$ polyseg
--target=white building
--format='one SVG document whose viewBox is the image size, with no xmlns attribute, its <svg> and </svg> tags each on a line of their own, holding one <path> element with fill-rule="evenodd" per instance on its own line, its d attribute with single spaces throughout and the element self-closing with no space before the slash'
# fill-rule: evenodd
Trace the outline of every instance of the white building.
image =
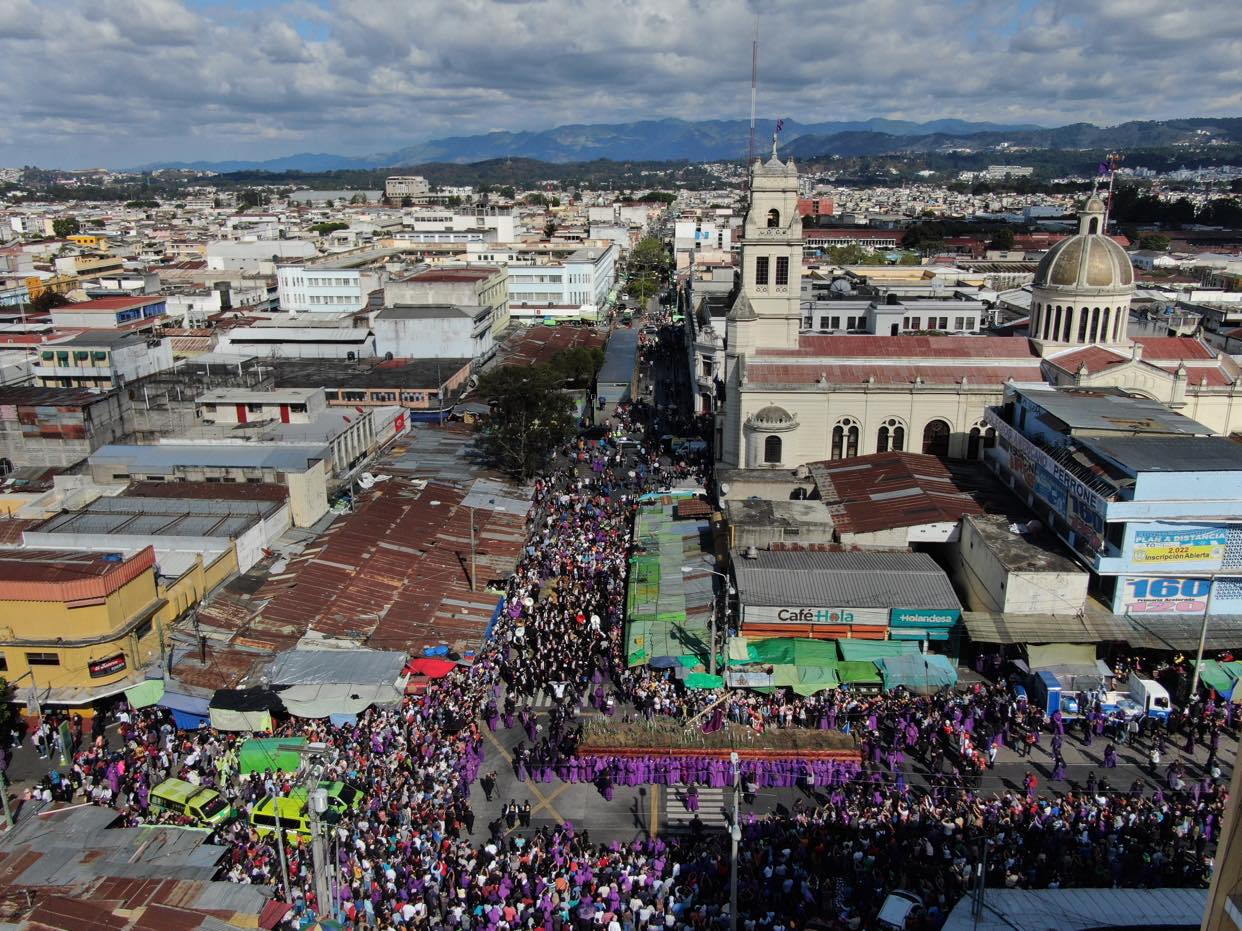
<svg viewBox="0 0 1242 931">
<path fill-rule="evenodd" d="M 230 328 L 219 332 L 217 347 L 218 352 L 273 358 L 324 358 L 357 359 L 375 356 L 375 338 L 369 329 L 351 326 L 348 322 L 324 326 L 278 326 L 260 325 Z"/>
<path fill-rule="evenodd" d="M 385 186 L 385 195 L 391 199 L 399 199 L 405 197 L 415 198 L 424 196 L 430 193 L 430 185 L 423 176 L 391 176 L 386 179 Z"/>
<path fill-rule="evenodd" d="M 278 291 L 281 310 L 288 313 L 348 313 L 360 310 L 367 306 L 371 292 L 383 287 L 387 277 L 386 273 L 378 269 L 333 267 L 331 263 L 323 265 L 282 265 L 277 270 Z"/>
<path fill-rule="evenodd" d="M 702 250 L 728 252 L 732 247 L 732 228 L 728 217 L 722 220 L 701 218 L 678 219 L 674 226 L 674 251 L 698 251 Z"/>
<path fill-rule="evenodd" d="M 509 324 L 508 270 L 503 267 L 479 265 L 435 266 L 419 271 L 403 279 L 388 282 L 384 290 L 385 307 L 431 305 L 454 305 L 467 308 L 472 319 L 478 318 L 480 311 L 486 311 L 486 321 L 493 334 L 499 334 Z M 471 353 L 449 353 L 450 358 L 470 357 Z"/>
<path fill-rule="evenodd" d="M 246 241 L 219 240 L 209 242 L 206 247 L 207 269 L 237 271 L 255 274 L 270 275 L 275 273 L 278 264 L 295 260 L 313 258 L 316 254 L 316 248 L 310 241 L 299 239 L 267 239 Z"/>
<path fill-rule="evenodd" d="M 376 354 L 396 358 L 480 358 L 489 355 L 494 348 L 490 309 L 475 305 L 428 304 L 415 306 L 401 305 L 385 308 L 376 314 L 373 321 Z"/>
<path fill-rule="evenodd" d="M 206 424 L 244 424 L 266 422 L 304 424 L 313 422 L 327 410 L 326 392 L 321 388 L 288 388 L 269 391 L 251 391 L 240 389 L 225 388 L 208 392 L 195 399 L 197 416 Z"/>
<path fill-rule="evenodd" d="M 862 333 L 874 335 L 897 335 L 930 331 L 957 334 L 977 333 L 987 316 L 987 306 L 980 301 L 962 300 L 916 300 L 904 303 L 895 299 L 884 301 L 852 300 L 803 302 L 803 329 L 823 333 Z"/>
<path fill-rule="evenodd" d="M 616 280 L 616 263 L 620 252 L 616 244 L 603 248 L 594 247 L 579 249 L 566 258 L 563 262 L 531 265 L 509 265 L 509 297 L 510 313 L 518 317 L 518 305 L 526 304 L 532 307 L 555 306 L 578 306 L 584 316 L 593 316 L 607 303 Z"/>
</svg>

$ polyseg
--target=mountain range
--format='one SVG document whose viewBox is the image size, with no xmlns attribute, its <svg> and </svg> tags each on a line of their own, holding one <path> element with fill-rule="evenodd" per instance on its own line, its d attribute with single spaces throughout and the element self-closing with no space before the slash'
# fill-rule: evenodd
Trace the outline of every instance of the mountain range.
<svg viewBox="0 0 1242 931">
<path fill-rule="evenodd" d="M 433 163 L 468 163 L 501 158 L 527 158 L 554 163 L 583 162 L 604 159 L 615 161 L 711 161 L 740 159 L 747 153 L 749 121 L 663 119 L 611 124 L 571 124 L 540 131 L 501 132 L 436 139 L 388 152 L 365 156 L 304 153 L 261 161 L 177 162 L 151 163 L 134 170 L 181 169 L 226 172 L 250 170 L 319 172 L 337 170 L 368 170 Z M 1050 129 L 1028 124 L 1009 125 L 945 119 L 922 123 L 876 118 L 864 121 L 805 123 L 785 119 L 781 136 L 781 151 L 800 157 L 921 154 L 967 149 L 974 151 L 1013 148 L 1059 149 L 1156 148 L 1223 143 L 1242 144 L 1242 118 L 1200 118 L 1129 122 L 1106 128 L 1083 122 Z M 766 149 L 776 124 L 762 119 L 755 130 L 760 154 Z"/>
</svg>

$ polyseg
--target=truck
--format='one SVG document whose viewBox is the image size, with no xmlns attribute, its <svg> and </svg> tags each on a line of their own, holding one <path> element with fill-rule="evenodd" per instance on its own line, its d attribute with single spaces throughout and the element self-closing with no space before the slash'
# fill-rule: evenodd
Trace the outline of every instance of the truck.
<svg viewBox="0 0 1242 931">
<path fill-rule="evenodd" d="M 162 782 L 151 790 L 148 806 L 153 811 L 168 811 L 188 818 L 205 827 L 214 827 L 232 819 L 236 813 L 217 791 L 174 778 L 170 778 Z"/>
<path fill-rule="evenodd" d="M 1132 676 L 1129 682 L 1129 692 L 1136 704 L 1140 706 L 1148 717 L 1167 721 L 1171 712 L 1172 708 L 1169 694 L 1165 687 L 1155 680 Z"/>
</svg>

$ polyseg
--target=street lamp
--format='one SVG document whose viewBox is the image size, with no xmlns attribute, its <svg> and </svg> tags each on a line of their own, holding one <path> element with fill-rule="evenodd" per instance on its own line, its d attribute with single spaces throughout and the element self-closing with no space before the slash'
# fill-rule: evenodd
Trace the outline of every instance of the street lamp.
<svg viewBox="0 0 1242 931">
<path fill-rule="evenodd" d="M 711 615 L 709 655 L 709 674 L 716 675 L 717 612 L 716 594 L 714 589 L 713 594 L 713 609 Z M 698 571 L 706 572 L 725 580 L 725 589 L 728 595 L 734 595 L 735 591 L 727 574 L 703 567 L 685 565 L 681 567 L 682 574 L 687 574 Z"/>
</svg>

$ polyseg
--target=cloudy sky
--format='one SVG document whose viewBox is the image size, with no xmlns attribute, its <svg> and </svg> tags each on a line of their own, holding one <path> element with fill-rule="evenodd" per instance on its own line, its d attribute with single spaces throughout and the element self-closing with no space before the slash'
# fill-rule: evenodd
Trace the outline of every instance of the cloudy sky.
<svg viewBox="0 0 1242 931">
<path fill-rule="evenodd" d="M 266 158 L 306 151 L 364 155 L 447 135 L 660 117 L 745 118 L 749 111 L 750 45 L 756 16 L 760 26 L 760 114 L 808 121 L 879 116 L 921 120 L 946 117 L 1055 125 L 1082 120 L 1108 124 L 1143 118 L 1242 115 L 1242 19 L 1218 0 L 685 0 L 0 0 L 0 80 L 5 104 L 0 122 L 0 165 L 128 166 L 169 159 Z"/>
</svg>

